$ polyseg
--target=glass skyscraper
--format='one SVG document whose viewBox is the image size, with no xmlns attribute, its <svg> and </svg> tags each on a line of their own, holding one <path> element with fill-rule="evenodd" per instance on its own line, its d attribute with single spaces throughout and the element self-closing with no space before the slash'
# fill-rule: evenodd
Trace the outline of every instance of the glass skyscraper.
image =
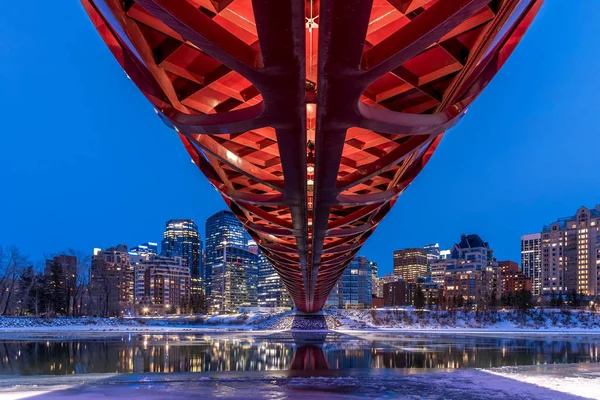
<svg viewBox="0 0 600 400">
<path fill-rule="evenodd" d="M 217 247 L 216 256 L 212 267 L 211 294 L 209 298 L 211 311 L 221 313 L 236 312 L 243 307 L 257 307 L 257 283 L 258 278 L 257 263 L 257 255 L 248 250 L 233 246 L 226 242 L 224 242 Z"/>
<path fill-rule="evenodd" d="M 158 244 L 154 242 L 146 242 L 131 248 L 129 251 L 130 256 L 137 256 L 142 259 L 147 260 L 153 255 L 158 255 Z"/>
<path fill-rule="evenodd" d="M 206 242 L 205 259 L 205 268 L 206 290 L 207 296 L 212 297 L 212 292 L 215 287 L 218 290 L 222 289 L 222 284 L 213 283 L 213 278 L 219 274 L 223 273 L 222 269 L 223 263 L 223 250 L 228 251 L 232 249 L 242 250 L 248 253 L 250 258 L 254 257 L 254 265 L 256 265 L 256 255 L 249 251 L 248 243 L 251 239 L 241 223 L 230 210 L 224 210 L 216 213 L 207 219 L 205 227 L 205 238 Z M 244 254 L 233 250 L 230 254 Z M 220 268 L 217 272 L 214 268 Z"/>
<path fill-rule="evenodd" d="M 292 304 L 288 292 L 279 276 L 267 258 L 263 254 L 259 252 L 258 257 L 258 305 L 262 307 L 288 307 Z"/>
<path fill-rule="evenodd" d="M 192 219 L 172 219 L 167 222 L 161 246 L 161 255 L 168 257 L 181 257 L 186 263 L 190 271 L 191 279 L 191 287 L 192 293 L 197 293 L 202 291 L 205 285 L 204 280 L 204 270 L 202 252 L 202 244 L 197 226 Z"/>
<path fill-rule="evenodd" d="M 370 307 L 372 303 L 372 269 L 373 265 L 365 256 L 356 256 L 350 263 L 334 287 L 327 301 L 326 306 L 332 308 L 363 308 Z"/>
</svg>

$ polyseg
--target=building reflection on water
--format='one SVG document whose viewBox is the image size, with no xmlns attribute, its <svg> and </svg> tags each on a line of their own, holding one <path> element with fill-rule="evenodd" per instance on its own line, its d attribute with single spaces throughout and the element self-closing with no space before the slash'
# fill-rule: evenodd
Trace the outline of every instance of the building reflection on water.
<svg viewBox="0 0 600 400">
<path fill-rule="evenodd" d="M 224 335 L 127 335 L 99 340 L 88 339 L 59 342 L 55 341 L 4 341 L 0 343 L 0 374 L 41 375 L 58 375 L 96 373 L 131 373 L 154 372 L 158 373 L 222 371 L 316 370 L 358 368 L 481 368 L 514 365 L 597 362 L 600 338 L 589 336 L 573 336 L 564 338 L 500 338 L 460 335 L 443 335 L 387 334 L 371 336 L 367 339 L 333 332 L 315 333 L 282 332 L 267 336 L 248 333 Z"/>
</svg>

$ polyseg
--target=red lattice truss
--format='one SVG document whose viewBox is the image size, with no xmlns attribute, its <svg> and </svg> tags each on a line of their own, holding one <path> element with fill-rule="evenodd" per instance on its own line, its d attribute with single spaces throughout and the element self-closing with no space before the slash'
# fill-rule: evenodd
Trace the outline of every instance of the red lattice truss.
<svg viewBox="0 0 600 400">
<path fill-rule="evenodd" d="M 539 0 L 82 0 L 84 7 L 109 48 L 130 77 L 154 106 L 165 123 L 174 128 L 197 166 L 221 194 L 280 275 L 299 310 L 312 313 L 321 309 L 337 279 L 401 194 L 425 166 L 446 130 L 457 124 L 466 109 L 499 70 L 522 37 L 543 2 Z"/>
</svg>

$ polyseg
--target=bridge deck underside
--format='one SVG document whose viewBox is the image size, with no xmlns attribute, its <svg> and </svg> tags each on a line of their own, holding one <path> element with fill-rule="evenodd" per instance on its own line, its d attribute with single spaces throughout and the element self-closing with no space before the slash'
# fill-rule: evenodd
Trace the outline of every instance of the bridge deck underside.
<svg viewBox="0 0 600 400">
<path fill-rule="evenodd" d="M 540 0 L 82 0 L 84 7 L 112 53 L 168 126 L 174 128 L 197 166 L 220 193 L 280 275 L 300 312 L 320 311 L 338 278 L 398 198 L 429 160 L 445 131 L 455 125 L 512 52 L 542 4 Z"/>
</svg>

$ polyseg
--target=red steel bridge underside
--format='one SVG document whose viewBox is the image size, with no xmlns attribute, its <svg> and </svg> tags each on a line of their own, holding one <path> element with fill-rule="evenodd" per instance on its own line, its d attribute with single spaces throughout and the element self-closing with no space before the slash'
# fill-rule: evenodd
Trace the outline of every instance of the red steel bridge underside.
<svg viewBox="0 0 600 400">
<path fill-rule="evenodd" d="M 319 312 L 343 271 L 398 198 L 428 162 L 446 130 L 454 126 L 509 57 L 541 7 L 541 0 L 81 0 L 94 25 L 124 70 L 153 105 L 164 122 L 175 129 L 196 165 L 218 190 L 282 278 L 299 311 Z"/>
</svg>

